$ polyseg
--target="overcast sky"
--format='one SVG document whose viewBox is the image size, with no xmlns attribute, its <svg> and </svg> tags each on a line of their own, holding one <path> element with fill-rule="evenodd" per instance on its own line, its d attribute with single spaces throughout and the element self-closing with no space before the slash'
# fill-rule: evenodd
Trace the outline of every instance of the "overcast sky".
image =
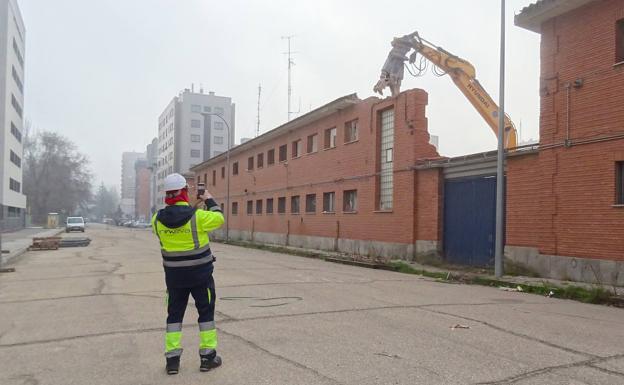
<svg viewBox="0 0 624 385">
<path fill-rule="evenodd" d="M 27 31 L 25 116 L 36 129 L 57 131 L 71 139 L 90 159 L 96 183 L 120 185 L 121 152 L 142 150 L 157 133 L 157 117 L 178 92 L 194 83 L 223 96 L 230 96 L 236 104 L 236 138 L 254 136 L 256 124 L 257 87 L 262 84 L 261 111 L 261 133 L 285 123 L 287 116 L 287 74 L 286 43 L 280 36 L 295 35 L 292 41 L 296 65 L 293 71 L 293 99 L 296 110 L 300 100 L 302 113 L 355 91 L 361 99 L 374 95 L 372 89 L 389 50 L 391 38 L 418 30 L 422 36 L 473 63 L 482 86 L 498 101 L 499 0 L 404 0 L 387 1 L 371 0 L 248 1 L 168 0 L 19 0 Z M 420 78 L 413 78 L 407 74 L 402 88 L 424 88 L 429 94 L 428 119 L 430 133 L 440 136 L 440 154 L 452 157 L 496 148 L 496 137 L 448 77 L 439 78 L 430 73 Z M 506 109 L 521 131 L 522 139 L 538 138 L 539 94 L 539 35 L 513 26 L 513 16 L 532 0 L 507 0 L 507 74 Z"/>
</svg>

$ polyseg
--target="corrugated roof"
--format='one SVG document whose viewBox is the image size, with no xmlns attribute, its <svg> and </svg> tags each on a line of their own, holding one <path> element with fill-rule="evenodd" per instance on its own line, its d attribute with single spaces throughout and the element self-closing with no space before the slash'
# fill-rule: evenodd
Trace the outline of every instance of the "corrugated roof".
<svg viewBox="0 0 624 385">
<path fill-rule="evenodd" d="M 596 0 L 539 0 L 523 8 L 515 17 L 515 25 L 535 32 L 540 33 L 542 24 L 548 20 L 573 10 Z"/>
<path fill-rule="evenodd" d="M 276 137 L 309 124 L 312 122 L 330 115 L 340 110 L 348 107 L 361 101 L 355 93 L 337 99 L 295 119 L 265 133 L 253 139 L 230 149 L 230 157 L 263 143 Z M 222 161 L 226 156 L 227 151 L 221 154 L 192 167 L 189 171 L 196 171 L 208 165 Z"/>
</svg>

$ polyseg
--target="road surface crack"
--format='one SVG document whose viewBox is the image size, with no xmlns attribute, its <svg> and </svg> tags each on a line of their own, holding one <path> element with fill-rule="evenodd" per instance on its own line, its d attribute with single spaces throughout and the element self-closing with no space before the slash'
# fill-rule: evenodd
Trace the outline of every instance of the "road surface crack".
<svg viewBox="0 0 624 385">
<path fill-rule="evenodd" d="M 573 363 L 551 366 L 529 371 L 503 379 L 494 381 L 476 383 L 476 385 L 504 385 L 513 384 L 523 380 L 538 376 L 543 374 L 547 374 L 559 370 L 581 367 L 591 367 L 596 369 L 595 365 L 607 361 L 615 359 L 624 358 L 624 353 L 605 357 L 597 357 L 582 361 L 578 361 Z M 605 369 L 606 372 L 617 375 L 624 378 L 624 374 Z"/>
</svg>

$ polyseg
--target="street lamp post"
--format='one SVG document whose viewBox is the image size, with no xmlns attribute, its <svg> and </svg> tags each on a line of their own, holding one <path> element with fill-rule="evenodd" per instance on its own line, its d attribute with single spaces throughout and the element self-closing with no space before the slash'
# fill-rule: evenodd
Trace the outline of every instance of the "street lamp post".
<svg viewBox="0 0 624 385">
<path fill-rule="evenodd" d="M 225 125 L 227 129 L 227 138 L 226 161 L 226 194 L 225 217 L 225 238 L 226 242 L 229 242 L 229 229 L 230 195 L 230 160 L 231 136 L 230 127 L 228 123 L 220 114 L 212 113 L 206 113 L 200 112 L 201 115 L 205 117 L 210 116 L 215 116 L 222 120 Z M 206 140 L 206 138 L 203 139 Z"/>
</svg>

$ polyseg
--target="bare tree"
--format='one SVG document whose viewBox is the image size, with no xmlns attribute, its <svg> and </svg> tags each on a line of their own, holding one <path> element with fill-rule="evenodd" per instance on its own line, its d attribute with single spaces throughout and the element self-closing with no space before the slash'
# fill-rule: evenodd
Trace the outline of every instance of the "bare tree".
<svg viewBox="0 0 624 385">
<path fill-rule="evenodd" d="M 69 140 L 61 135 L 51 132 L 43 131 L 33 134 L 28 132 L 24 139 L 24 170 L 23 174 L 24 192 L 27 196 L 32 216 L 33 223 L 44 223 L 48 212 L 59 212 L 66 215 L 72 215 L 79 209 L 84 209 L 91 200 L 91 174 L 87 157 L 78 151 L 75 145 Z"/>
</svg>

